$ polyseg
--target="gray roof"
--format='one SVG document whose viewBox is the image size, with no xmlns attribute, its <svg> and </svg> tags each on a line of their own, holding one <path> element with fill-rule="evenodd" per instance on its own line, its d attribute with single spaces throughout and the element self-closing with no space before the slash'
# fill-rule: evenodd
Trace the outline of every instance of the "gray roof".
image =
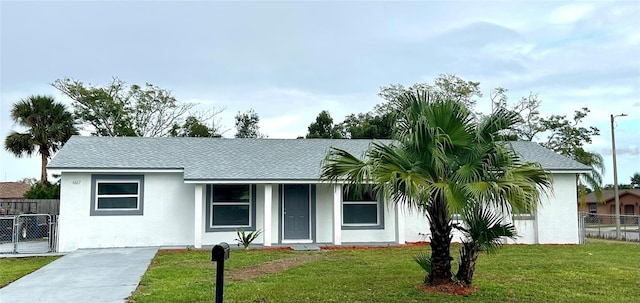
<svg viewBox="0 0 640 303">
<path fill-rule="evenodd" d="M 355 155 L 362 155 L 372 141 L 368 140 L 296 139 L 235 139 L 213 138 L 184 138 L 96 137 L 73 136 L 47 166 L 52 169 L 184 169 L 184 180 L 318 180 L 322 161 L 331 146 L 342 148 Z M 514 149 L 520 153 L 526 161 L 540 162 L 546 170 L 584 170 L 588 167 L 544 148 L 533 142 L 513 142 Z"/>
<path fill-rule="evenodd" d="M 565 156 L 559 154 L 549 149 L 543 147 L 536 142 L 526 141 L 509 141 L 515 151 L 521 156 L 524 161 L 531 162 L 537 162 L 541 164 L 544 169 L 551 171 L 591 171 L 590 167 L 585 165 Z"/>
</svg>

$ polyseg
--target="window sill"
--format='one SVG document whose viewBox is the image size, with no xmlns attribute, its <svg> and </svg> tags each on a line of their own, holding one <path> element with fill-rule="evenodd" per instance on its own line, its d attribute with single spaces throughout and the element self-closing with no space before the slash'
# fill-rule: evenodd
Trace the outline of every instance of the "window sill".
<svg viewBox="0 0 640 303">
<path fill-rule="evenodd" d="M 535 220 L 536 218 L 535 216 L 531 215 L 513 215 L 513 220 Z"/>
<path fill-rule="evenodd" d="M 384 229 L 384 226 L 382 225 L 361 226 L 343 226 L 345 225 L 341 226 L 341 230 L 379 230 Z"/>
<path fill-rule="evenodd" d="M 141 210 L 95 210 L 90 213 L 90 216 L 143 216 L 143 211 Z"/>
<path fill-rule="evenodd" d="M 254 227 L 207 227 L 205 231 L 206 232 L 235 232 L 241 230 L 247 231 L 248 232 L 252 232 L 256 230 Z"/>
</svg>

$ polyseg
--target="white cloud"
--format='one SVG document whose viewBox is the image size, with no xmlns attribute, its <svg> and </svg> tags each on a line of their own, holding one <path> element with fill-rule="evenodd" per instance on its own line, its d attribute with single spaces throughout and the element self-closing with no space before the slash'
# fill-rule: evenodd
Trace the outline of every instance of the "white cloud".
<svg viewBox="0 0 640 303">
<path fill-rule="evenodd" d="M 555 9 L 546 16 L 546 20 L 551 23 L 558 24 L 571 24 L 576 22 L 587 17 L 594 11 L 595 7 L 593 4 L 587 3 L 579 3 L 577 4 L 572 4 L 559 7 Z"/>
<path fill-rule="evenodd" d="M 640 33 L 640 8 L 635 1 L 617 2 L 507 2 L 473 1 L 461 6 L 459 2 L 287 2 L 249 3 L 191 2 L 135 3 L 93 2 L 83 6 L 72 3 L 26 3 L 14 1 L 3 3 L 0 19 L 2 29 L 0 67 L 0 136 L 11 128 L 6 103 L 33 93 L 57 93 L 47 83 L 66 75 L 87 82 L 106 84 L 114 75 L 130 83 L 150 82 L 173 91 L 179 100 L 200 103 L 198 109 L 227 108 L 220 116 L 229 136 L 234 136 L 234 114 L 253 108 L 260 116 L 262 130 L 272 138 L 282 137 L 291 138 L 306 134 L 308 126 L 321 110 L 329 110 L 336 122 L 351 113 L 367 111 L 381 101 L 376 95 L 379 87 L 393 83 L 408 85 L 418 82 L 431 82 L 438 74 L 453 73 L 467 80 L 480 81 L 485 95 L 496 85 L 508 88 L 512 101 L 533 91 L 540 94 L 543 115 L 556 114 L 572 115 L 573 111 L 585 106 L 593 110 L 584 123 L 599 127 L 602 133 L 590 148 L 605 151 L 609 149 L 608 114 L 627 110 L 631 117 L 621 120 L 616 136 L 620 150 L 637 151 L 640 117 L 632 115 L 640 105 Z M 30 176 L 38 176 L 37 160 L 10 157 L 2 157 L 0 175 L 7 171 L 10 179 L 22 177 L 22 163 L 36 163 Z M 85 38 L 86 42 L 72 45 L 55 33 L 70 32 Z M 102 38 L 119 31 L 118 43 L 99 43 Z M 636 170 L 631 159 L 620 169 Z M 150 11 L 160 18 L 148 18 L 139 13 Z M 487 109 L 488 101 L 484 97 L 477 107 Z M 26 15 L 36 21 L 23 23 Z M 110 18 L 117 12 L 119 19 Z"/>
</svg>

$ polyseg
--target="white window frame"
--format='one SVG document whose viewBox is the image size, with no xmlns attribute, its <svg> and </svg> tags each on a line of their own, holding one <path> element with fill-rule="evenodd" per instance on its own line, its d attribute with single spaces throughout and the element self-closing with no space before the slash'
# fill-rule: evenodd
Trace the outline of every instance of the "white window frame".
<svg viewBox="0 0 640 303">
<path fill-rule="evenodd" d="M 377 196 L 375 200 L 344 200 L 345 191 L 347 190 L 343 186 L 343 193 L 341 197 L 342 201 L 341 206 L 341 221 L 342 227 L 356 227 L 354 228 L 361 227 L 378 227 L 382 225 L 381 200 Z M 344 205 L 371 205 L 376 204 L 376 223 L 345 223 L 344 213 Z"/>
<path fill-rule="evenodd" d="M 252 208 L 253 187 L 249 184 L 215 184 L 211 186 L 211 199 L 209 202 L 211 206 L 210 209 L 210 217 L 209 228 L 214 229 L 223 229 L 246 228 L 251 228 L 253 220 L 252 213 L 253 209 Z M 214 225 L 214 206 L 218 205 L 248 205 L 249 207 L 248 213 L 249 213 L 248 221 L 248 225 Z M 213 199 L 215 199 L 215 194 L 214 196 L 216 186 L 248 186 L 249 190 L 249 197 L 248 201 L 231 201 L 217 202 Z"/>
</svg>

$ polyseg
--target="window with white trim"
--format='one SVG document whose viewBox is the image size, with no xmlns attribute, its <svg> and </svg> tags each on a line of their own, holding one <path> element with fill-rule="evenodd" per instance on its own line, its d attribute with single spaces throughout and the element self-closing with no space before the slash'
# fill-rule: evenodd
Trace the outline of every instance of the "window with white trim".
<svg viewBox="0 0 640 303">
<path fill-rule="evenodd" d="M 252 187 L 248 184 L 235 185 L 227 184 L 218 184 L 212 186 L 210 217 L 210 226 L 213 228 L 242 228 L 251 227 L 252 219 Z"/>
<path fill-rule="evenodd" d="M 143 215 L 143 191 L 144 177 L 141 175 L 92 175 L 92 184 L 91 215 Z"/>
<path fill-rule="evenodd" d="M 382 209 L 382 205 L 381 200 L 377 198 L 375 194 L 372 190 L 368 189 L 357 190 L 352 187 L 344 186 L 343 188 L 342 203 L 342 227 L 346 229 L 360 229 L 379 228 L 383 226 Z"/>
</svg>

